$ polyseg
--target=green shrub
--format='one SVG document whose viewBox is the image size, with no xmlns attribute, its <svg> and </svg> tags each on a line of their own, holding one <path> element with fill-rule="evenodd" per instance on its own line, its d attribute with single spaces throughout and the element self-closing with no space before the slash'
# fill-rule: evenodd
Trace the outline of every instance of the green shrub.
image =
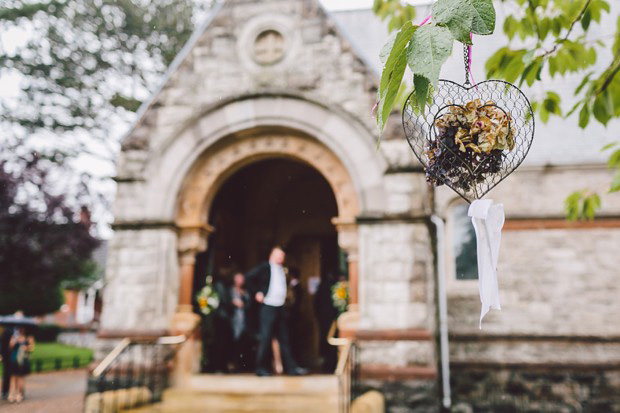
<svg viewBox="0 0 620 413">
<path fill-rule="evenodd" d="M 55 342 L 58 336 L 62 330 L 61 326 L 54 324 L 41 324 L 33 330 L 34 336 L 36 342 Z"/>
</svg>

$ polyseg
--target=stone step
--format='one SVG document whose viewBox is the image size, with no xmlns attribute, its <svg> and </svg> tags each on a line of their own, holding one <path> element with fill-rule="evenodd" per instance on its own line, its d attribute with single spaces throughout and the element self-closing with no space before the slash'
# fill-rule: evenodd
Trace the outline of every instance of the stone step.
<svg viewBox="0 0 620 413">
<path fill-rule="evenodd" d="M 197 393 L 224 393 L 249 394 L 337 394 L 339 389 L 338 384 L 338 378 L 334 375 L 285 376 L 258 377 L 254 375 L 245 374 L 237 375 L 229 375 L 202 374 L 192 376 L 184 389 Z M 184 390 L 178 388 L 174 390 Z"/>
<path fill-rule="evenodd" d="M 169 389 L 164 392 L 162 403 L 125 411 L 137 413 L 151 412 L 158 413 L 183 412 L 262 413 L 293 413 L 302 412 L 335 413 L 339 412 L 338 377 L 331 375 L 319 375 L 296 377 L 275 376 L 271 377 L 257 377 L 253 375 L 196 375 L 191 377 L 184 386 Z"/>
</svg>

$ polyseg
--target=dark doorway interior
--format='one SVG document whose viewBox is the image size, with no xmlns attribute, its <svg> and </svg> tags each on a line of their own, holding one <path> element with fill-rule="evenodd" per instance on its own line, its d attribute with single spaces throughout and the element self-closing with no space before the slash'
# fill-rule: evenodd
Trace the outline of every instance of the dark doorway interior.
<svg viewBox="0 0 620 413">
<path fill-rule="evenodd" d="M 266 259 L 273 245 L 282 245 L 287 251 L 287 268 L 299 272 L 299 282 L 302 291 L 297 310 L 291 318 L 291 344 L 298 362 L 310 368 L 320 365 L 318 328 L 315 316 L 312 293 L 319 279 L 331 271 L 338 271 L 342 261 L 337 242 L 337 233 L 330 220 L 338 215 L 336 200 L 331 187 L 321 174 L 307 164 L 285 159 L 271 159 L 254 163 L 242 169 L 229 178 L 222 187 L 214 200 L 209 221 L 215 230 L 210 237 L 208 251 L 197 256 L 195 280 L 196 291 L 203 286 L 206 275 L 212 275 L 215 281 L 224 285 L 230 285 L 232 275 L 238 271 L 245 272 Z"/>
</svg>

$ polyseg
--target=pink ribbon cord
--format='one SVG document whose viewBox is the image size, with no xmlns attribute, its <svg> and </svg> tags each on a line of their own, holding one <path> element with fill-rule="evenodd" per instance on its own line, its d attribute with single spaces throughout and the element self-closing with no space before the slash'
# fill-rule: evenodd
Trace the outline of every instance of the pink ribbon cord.
<svg viewBox="0 0 620 413">
<path fill-rule="evenodd" d="M 472 46 L 468 44 L 467 49 L 468 54 L 467 65 L 467 72 L 471 80 L 472 85 L 475 87 L 477 83 L 476 82 L 474 78 L 473 74 L 471 70 L 472 58 Z M 473 38 L 472 33 L 469 34 L 470 40 Z"/>
<path fill-rule="evenodd" d="M 432 15 L 429 15 L 418 25 L 421 26 L 425 24 L 430 20 L 431 16 Z"/>
</svg>

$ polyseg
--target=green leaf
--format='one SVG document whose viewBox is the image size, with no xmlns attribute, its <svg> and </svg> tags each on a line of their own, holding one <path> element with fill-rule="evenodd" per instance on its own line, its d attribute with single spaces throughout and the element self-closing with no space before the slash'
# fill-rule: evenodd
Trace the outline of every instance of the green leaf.
<svg viewBox="0 0 620 413">
<path fill-rule="evenodd" d="M 577 191 L 570 194 L 564 201 L 564 208 L 567 218 L 567 220 L 572 221 L 576 220 L 579 216 L 580 205 L 580 201 L 583 195 L 581 191 Z"/>
<path fill-rule="evenodd" d="M 594 219 L 595 211 L 600 208 L 601 204 L 600 198 L 596 193 L 584 198 L 583 205 L 583 209 L 581 216 L 587 219 Z"/>
<path fill-rule="evenodd" d="M 589 73 L 585 75 L 580 83 L 574 92 L 575 95 L 579 94 L 583 87 L 586 85 L 590 78 L 593 72 L 589 72 Z"/>
<path fill-rule="evenodd" d="M 612 153 L 608 159 L 608 167 L 611 168 L 620 168 L 620 149 L 617 149 Z"/>
<path fill-rule="evenodd" d="M 495 11 L 492 0 L 469 0 L 468 2 L 471 4 L 475 12 L 471 32 L 480 35 L 488 35 L 494 32 L 496 17 Z"/>
<path fill-rule="evenodd" d="M 412 35 L 419 26 L 413 26 L 410 22 L 406 22 L 396 35 L 382 72 L 378 93 L 379 97 L 379 101 L 377 113 L 377 120 L 379 128 L 382 132 L 386 121 L 391 111 L 399 90 L 406 66 L 406 49 Z"/>
<path fill-rule="evenodd" d="M 597 96 L 594 102 L 592 110 L 594 116 L 598 121 L 604 125 L 606 125 L 612 117 L 614 115 L 608 111 L 608 106 L 606 102 L 606 97 L 602 94 Z"/>
<path fill-rule="evenodd" d="M 407 61 L 409 66 L 413 73 L 426 77 L 430 81 L 431 85 L 436 86 L 438 82 L 441 67 L 450 55 L 452 51 L 452 47 L 454 39 L 450 31 L 446 28 L 439 26 L 424 26 L 417 29 L 413 35 L 407 51 Z"/>
<path fill-rule="evenodd" d="M 581 25 L 584 31 L 587 31 L 589 27 L 592 18 L 592 14 L 590 9 L 587 9 L 584 13 L 584 14 L 581 20 Z"/>
<path fill-rule="evenodd" d="M 492 34 L 494 30 L 496 17 L 493 5 L 492 0 L 438 0 L 432 7 L 432 17 L 435 24 L 448 27 L 456 39 L 464 43 L 469 44 L 469 33 L 484 35 Z"/>
<path fill-rule="evenodd" d="M 397 32 L 395 32 L 390 35 L 386 43 L 382 48 L 379 55 L 381 63 L 385 63 L 393 47 L 397 34 Z"/>
<path fill-rule="evenodd" d="M 413 104 L 414 104 L 413 109 L 418 112 L 424 113 L 424 109 L 427 99 L 430 88 L 430 83 L 428 79 L 420 75 L 416 74 L 414 77 L 414 96 L 415 98 Z"/>
<path fill-rule="evenodd" d="M 620 142 L 611 142 L 605 145 L 601 148 L 601 152 L 608 150 L 613 147 L 619 144 Z"/>
<path fill-rule="evenodd" d="M 583 104 L 581 111 L 579 113 L 579 120 L 578 124 L 580 128 L 585 128 L 587 125 L 589 121 L 590 112 L 587 104 Z"/>
<path fill-rule="evenodd" d="M 503 30 L 510 41 L 514 36 L 518 26 L 518 23 L 514 17 L 510 15 L 507 15 L 504 21 Z"/>
<path fill-rule="evenodd" d="M 456 40 L 465 44 L 472 44 L 470 34 L 474 17 L 470 7 L 466 1 L 458 0 L 439 0 L 432 5 L 432 15 L 434 23 L 448 28 Z"/>
<path fill-rule="evenodd" d="M 612 179 L 612 181 L 610 187 L 609 192 L 615 192 L 620 191 L 620 170 L 617 170 Z"/>
</svg>

